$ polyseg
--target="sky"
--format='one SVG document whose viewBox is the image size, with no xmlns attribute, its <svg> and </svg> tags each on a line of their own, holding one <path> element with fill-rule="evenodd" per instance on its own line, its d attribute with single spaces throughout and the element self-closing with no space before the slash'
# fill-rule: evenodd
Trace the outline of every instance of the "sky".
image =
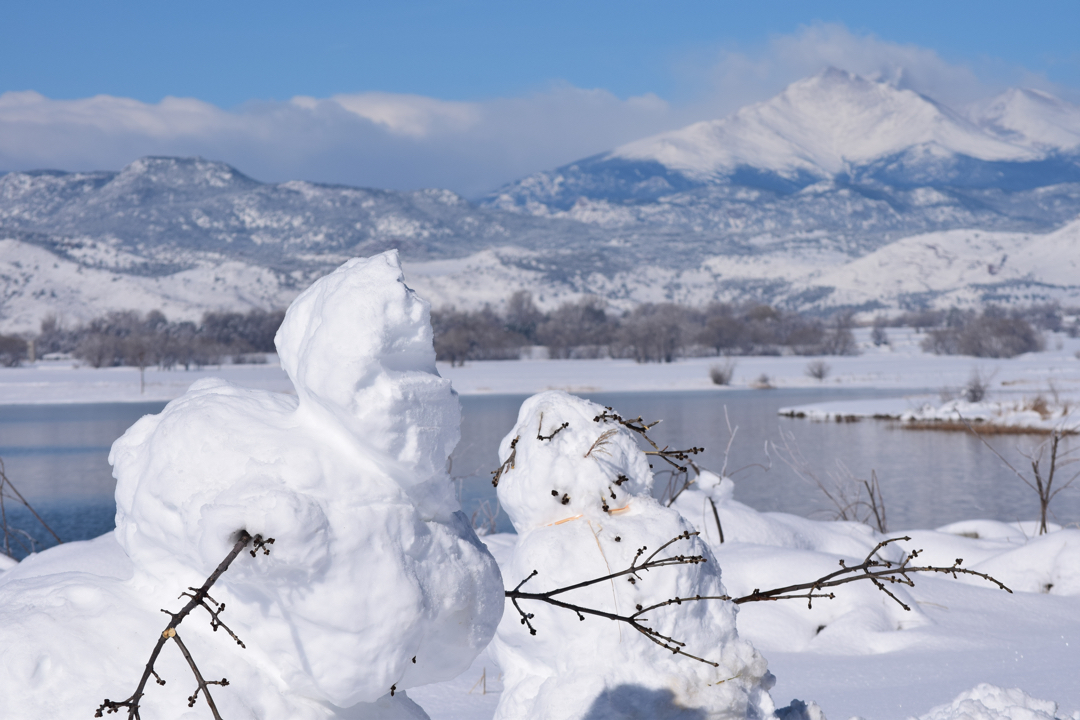
<svg viewBox="0 0 1080 720">
<path fill-rule="evenodd" d="M 651 134 L 726 115 L 746 104 L 767 99 L 790 83 L 831 66 L 894 82 L 955 106 L 1017 86 L 1035 87 L 1080 103 L 1080 2 L 939 1 L 933 2 L 734 2 L 685 0 L 599 2 L 523 1 L 389 2 L 156 2 L 42 0 L 6 4 L 0 26 L 0 171 L 37 169 L 116 170 L 142 155 L 198 155 L 232 164 L 260 181 L 305 180 L 398 189 L 445 187 L 475 198 L 521 176 L 586 157 Z"/>
</svg>

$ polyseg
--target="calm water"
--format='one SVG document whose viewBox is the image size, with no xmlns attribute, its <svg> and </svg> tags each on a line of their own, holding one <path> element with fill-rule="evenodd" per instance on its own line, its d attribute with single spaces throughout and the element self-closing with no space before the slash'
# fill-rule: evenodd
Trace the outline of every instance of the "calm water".
<svg viewBox="0 0 1080 720">
<path fill-rule="evenodd" d="M 896 396 L 896 391 L 806 389 L 798 390 L 736 390 L 723 393 L 597 393 L 588 397 L 625 415 L 664 420 L 651 434 L 660 444 L 705 446 L 700 464 L 719 471 L 729 436 L 724 413 L 738 429 L 728 461 L 729 472 L 736 470 L 736 498 L 756 508 L 822 518 L 831 516 L 827 502 L 815 485 L 798 477 L 765 442 L 780 442 L 781 432 L 791 433 L 808 467 L 826 482 L 840 461 L 855 477 L 866 477 L 875 470 L 885 497 L 890 529 L 935 527 L 958 520 L 976 518 L 1011 520 L 1036 518 L 1038 507 L 1034 494 L 975 438 L 963 433 L 904 431 L 884 422 L 824 423 L 777 417 L 778 407 L 840 399 Z M 0 452 L 9 478 L 65 541 L 93 537 L 113 528 L 113 481 L 107 459 L 110 444 L 141 416 L 161 410 L 163 403 L 97 405 L 0 407 Z M 512 530 L 504 513 L 498 513 L 489 474 L 498 464 L 497 445 L 514 423 L 523 396 L 463 396 L 462 440 L 453 456 L 451 471 L 459 487 L 464 509 L 479 520 L 493 514 L 497 530 Z M 1080 488 L 1069 488 L 1054 501 L 1055 520 L 1065 525 L 1080 520 Z M 989 440 L 1019 468 L 1025 467 L 1018 450 L 1039 443 L 1036 436 L 996 436 Z M 8 523 L 32 534 L 39 546 L 51 544 L 49 538 L 31 516 L 7 500 Z"/>
</svg>

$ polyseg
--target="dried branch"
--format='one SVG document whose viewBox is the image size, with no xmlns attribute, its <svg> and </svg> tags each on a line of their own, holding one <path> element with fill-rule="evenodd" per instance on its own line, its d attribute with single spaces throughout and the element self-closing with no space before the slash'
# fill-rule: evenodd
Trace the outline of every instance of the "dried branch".
<svg viewBox="0 0 1080 720">
<path fill-rule="evenodd" d="M 647 620 L 641 614 L 660 605 L 644 609 L 639 605 L 634 615 L 621 615 L 560 600 L 555 596 L 624 576 L 633 584 L 643 579 L 639 573 L 657 568 L 675 565 L 697 564 L 707 561 L 702 555 L 680 555 L 657 558 L 660 553 L 675 542 L 688 539 L 698 533 L 685 532 L 668 541 L 638 564 L 648 547 L 639 548 L 629 566 L 624 570 L 541 593 L 530 593 L 520 590 L 523 585 L 539 573 L 535 570 L 512 590 L 506 591 L 505 596 L 510 599 L 521 618 L 521 623 L 527 627 L 532 635 L 538 633 L 532 623 L 533 614 L 525 612 L 518 603 L 523 600 L 536 600 L 575 612 L 581 621 L 585 615 L 592 615 L 627 624 L 660 646 L 674 653 L 717 667 L 719 664 L 684 651 L 685 643 L 660 633 L 644 624 Z M 718 596 L 712 599 L 729 599 Z M 694 599 L 709 599 L 702 596 Z"/>
<path fill-rule="evenodd" d="M 3 460 L 0 457 L 0 523 L 3 533 L 3 545 L 0 552 L 13 558 L 12 545 L 13 536 L 22 536 L 27 540 L 26 544 L 16 540 L 16 542 L 26 554 L 34 552 L 34 539 L 28 532 L 15 528 L 11 528 L 8 521 L 5 498 L 14 500 L 23 505 L 52 537 L 61 545 L 63 541 L 60 538 L 22 495 L 7 476 Z"/>
<path fill-rule="evenodd" d="M 600 436 L 596 439 L 585 454 L 584 457 L 587 458 L 595 452 L 598 454 L 610 454 L 606 449 L 606 445 L 610 444 L 610 439 L 618 432 L 614 429 L 609 429 L 602 432 Z"/>
<path fill-rule="evenodd" d="M 672 467 L 668 485 L 666 505 L 671 506 L 679 495 L 696 480 L 689 478 L 689 470 L 692 468 L 696 474 L 700 475 L 700 469 L 689 457 L 705 451 L 703 447 L 695 447 L 679 450 L 666 446 L 662 448 L 648 436 L 648 431 L 661 421 L 646 423 L 640 416 L 631 420 L 625 419 L 610 407 L 606 407 L 604 412 L 594 417 L 594 422 L 615 422 L 636 433 L 646 440 L 653 449 L 649 451 L 645 451 L 645 455 L 660 457 Z M 600 439 L 606 439 L 607 431 Z M 680 465 L 676 460 L 686 463 Z"/>
<path fill-rule="evenodd" d="M 128 708 L 128 720 L 140 720 L 140 705 L 147 683 L 152 675 L 158 685 L 165 685 L 165 681 L 157 673 L 154 666 L 163 647 L 170 640 L 174 641 L 191 669 L 197 684 L 195 691 L 188 698 L 188 706 L 193 707 L 201 691 L 215 720 L 222 720 L 209 690 L 209 685 L 228 686 L 228 679 L 206 681 L 176 629 L 197 606 L 206 609 L 211 617 L 211 626 L 214 631 L 221 627 L 242 647 L 246 647 L 236 634 L 221 621 L 220 615 L 225 609 L 224 603 L 218 603 L 209 596 L 209 590 L 248 544 L 252 543 L 251 556 L 256 556 L 259 550 L 268 555 L 270 545 L 275 542 L 274 538 L 264 538 L 260 535 L 252 536 L 243 529 L 232 549 L 200 588 L 189 588 L 190 592 L 181 593 L 180 598 L 188 597 L 189 601 L 179 612 L 161 611 L 170 617 L 169 623 L 158 639 L 147 663 L 137 688 L 130 697 L 122 701 L 113 701 L 107 698 L 96 710 L 95 717 L 119 712 L 121 708 Z"/>
<path fill-rule="evenodd" d="M 817 591 L 861 580 L 868 580 L 906 610 L 912 609 L 887 588 L 885 584 L 900 584 L 913 587 L 914 583 L 910 575 L 916 573 L 938 573 L 950 575 L 954 578 L 961 574 L 979 577 L 1010 593 L 1011 589 L 988 574 L 961 567 L 962 559 L 958 558 L 952 566 L 914 566 L 910 563 L 921 554 L 922 550 L 914 550 L 898 562 L 874 558 L 881 549 L 892 543 L 900 541 L 910 541 L 910 537 L 905 536 L 880 541 L 859 565 L 849 567 L 842 558 L 839 562 L 841 569 L 810 582 L 786 586 L 763 591 L 756 589 L 748 595 L 731 599 L 736 604 L 759 601 L 771 601 L 789 599 L 807 599 L 810 608 L 814 598 L 834 598 L 834 593 L 821 593 Z"/>
<path fill-rule="evenodd" d="M 871 524 L 871 519 L 879 532 L 887 533 L 885 500 L 874 469 L 869 480 L 857 478 L 840 459 L 836 460 L 837 469 L 827 473 L 832 482 L 830 487 L 812 469 L 795 441 L 793 434 L 780 429 L 782 446 L 773 445 L 779 458 L 801 479 L 815 485 L 834 506 L 833 519 Z"/>
<path fill-rule="evenodd" d="M 510 442 L 510 454 L 507 459 L 496 471 L 492 471 L 492 483 L 493 487 L 498 487 L 499 482 L 503 474 L 514 467 L 516 459 L 516 445 L 521 436 L 517 436 Z"/>
<path fill-rule="evenodd" d="M 565 422 L 561 425 L 555 428 L 550 434 L 546 436 L 542 434 L 543 412 L 541 412 L 539 420 L 537 435 L 537 440 L 545 441 L 550 441 L 561 431 L 569 426 L 569 422 Z"/>
<path fill-rule="evenodd" d="M 848 566 L 840 559 L 841 569 L 810 582 L 766 590 L 756 589 L 748 595 L 736 598 L 727 595 L 711 596 L 674 597 L 646 607 L 637 604 L 634 614 L 622 615 L 561 600 L 556 597 L 568 592 L 625 576 L 631 584 L 643 580 L 640 572 L 675 565 L 689 565 L 707 562 L 703 555 L 679 555 L 657 558 L 660 553 L 674 543 L 692 538 L 700 533 L 685 532 L 665 543 L 639 564 L 647 548 L 640 547 L 627 569 L 545 592 L 532 593 L 521 591 L 522 586 L 539 574 L 536 569 L 513 589 L 505 592 L 532 636 L 538 633 L 532 622 L 535 616 L 523 610 L 518 601 L 538 601 L 574 612 L 582 622 L 587 614 L 626 624 L 672 653 L 717 667 L 718 663 L 687 652 L 685 643 L 650 628 L 645 614 L 662 607 L 706 600 L 730 601 L 736 604 L 751 602 L 793 599 L 807 599 L 809 608 L 815 598 L 834 599 L 834 593 L 823 590 L 856 581 L 868 580 L 906 610 L 912 610 L 887 587 L 891 584 L 914 586 L 911 576 L 916 573 L 941 573 L 956 577 L 961 574 L 979 577 L 1010 593 L 1010 589 L 990 575 L 961 567 L 962 559 L 957 559 L 953 567 L 915 566 L 911 564 L 922 551 L 913 551 L 898 562 L 874 558 L 885 546 L 898 541 L 910 541 L 909 537 L 891 538 L 878 543 L 858 566 Z"/>
</svg>

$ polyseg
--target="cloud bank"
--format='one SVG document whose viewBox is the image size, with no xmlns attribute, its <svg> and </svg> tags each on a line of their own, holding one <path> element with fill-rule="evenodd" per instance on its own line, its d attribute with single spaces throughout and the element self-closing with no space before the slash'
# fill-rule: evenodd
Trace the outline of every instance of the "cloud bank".
<svg viewBox="0 0 1080 720">
<path fill-rule="evenodd" d="M 116 169 L 143 155 L 196 155 L 226 161 L 259 180 L 274 181 L 297 179 L 396 189 L 446 187 L 473 198 L 518 177 L 611 149 L 623 143 L 700 120 L 721 117 L 746 104 L 768 98 L 792 82 L 830 65 L 921 92 L 950 104 L 963 104 L 1018 83 L 1069 96 L 1075 89 L 1058 87 L 1020 68 L 950 64 L 932 50 L 855 33 L 840 25 L 816 24 L 750 48 L 723 48 L 672 67 L 686 88 L 684 101 L 673 103 L 652 95 L 620 99 L 608 91 L 557 84 L 530 96 L 463 102 L 391 93 L 340 94 L 325 98 L 297 97 L 281 102 L 254 101 L 234 109 L 224 109 L 197 99 L 168 97 L 155 104 L 106 95 L 72 100 L 54 100 L 28 90 L 0 94 L 0 170 L 55 169 L 73 170 Z"/>
</svg>

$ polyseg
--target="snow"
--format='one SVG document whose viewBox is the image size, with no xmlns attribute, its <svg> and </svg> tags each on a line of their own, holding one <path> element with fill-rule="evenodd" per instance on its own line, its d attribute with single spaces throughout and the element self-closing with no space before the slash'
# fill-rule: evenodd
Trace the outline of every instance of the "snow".
<svg viewBox="0 0 1080 720">
<path fill-rule="evenodd" d="M 863 163 L 921 146 L 932 153 L 956 153 L 985 160 L 1031 160 L 1041 153 L 1014 137 L 1004 139 L 987 132 L 961 116 L 912 91 L 830 68 L 812 77 L 792 84 L 773 99 L 743 108 L 726 119 L 698 123 L 682 129 L 632 142 L 611 152 L 612 157 L 637 160 L 652 160 L 701 180 L 733 171 L 742 166 L 775 171 L 790 178 L 800 171 L 821 177 L 844 173 L 850 163 Z M 1040 132 L 1039 139 L 1053 137 Z"/>
<path fill-rule="evenodd" d="M 877 347 L 870 340 L 870 328 L 856 328 L 854 332 L 860 355 L 823 358 L 831 370 L 823 382 L 807 375 L 807 364 L 815 358 L 799 356 L 734 356 L 735 370 L 731 386 L 715 386 L 709 378 L 709 368 L 728 359 L 713 357 L 689 358 L 666 364 L 640 364 L 630 360 L 556 360 L 476 361 L 453 367 L 448 363 L 437 363 L 438 372 L 462 395 L 505 394 L 527 395 L 551 389 L 579 392 L 692 391 L 717 393 L 752 387 L 762 374 L 767 375 L 772 386 L 783 388 L 835 387 L 840 388 L 892 388 L 899 397 L 858 405 L 838 404 L 829 407 L 873 414 L 879 406 L 894 414 L 919 408 L 927 402 L 938 401 L 939 390 L 958 394 L 976 370 L 990 380 L 990 399 L 1031 399 L 1040 394 L 1052 401 L 1051 382 L 1063 399 L 1080 392 L 1080 338 L 1069 338 L 1063 333 L 1048 333 L 1047 350 L 1010 359 L 988 359 L 963 356 L 939 356 L 921 351 L 920 344 L 925 336 L 908 328 L 887 328 L 889 344 Z M 271 354 L 264 365 L 227 365 L 185 371 L 146 368 L 144 392 L 140 392 L 139 371 L 134 368 L 92 368 L 65 362 L 39 362 L 19 368 L 0 368 L 0 404 L 167 401 L 181 396 L 194 381 L 217 376 L 242 386 L 295 395 L 292 383 Z"/>
<path fill-rule="evenodd" d="M 605 694 L 592 717 L 606 717 L 651 698 L 691 660 L 668 654 L 642 637 L 616 642 L 607 620 L 534 610 L 538 636 L 523 635 L 517 611 L 507 604 L 496 645 L 485 648 L 503 608 L 497 593 L 540 569 L 524 588 L 543 589 L 627 563 L 636 547 L 691 527 L 700 531 L 694 551 L 710 557 L 705 565 L 657 569 L 642 585 L 617 590 L 621 608 L 632 593 L 686 594 L 685 586 L 739 594 L 831 573 L 840 559 L 859 562 L 883 536 L 862 525 L 758 512 L 733 500 L 731 480 L 704 473 L 669 511 L 648 497 L 649 474 L 624 431 L 611 435 L 599 460 L 583 456 L 604 431 L 592 406 L 557 392 L 529 400 L 511 436 L 521 436 L 516 465 L 500 482 L 501 499 L 523 534 L 484 537 L 485 552 L 455 509 L 441 468 L 456 439 L 457 416 L 450 385 L 462 393 L 531 393 L 558 388 L 597 391 L 677 389 L 725 394 L 708 380 L 709 357 L 653 366 L 612 360 L 484 362 L 454 368 L 433 362 L 425 305 L 404 287 L 389 255 L 350 264 L 303 295 L 290 312 L 280 342 L 282 365 L 232 366 L 188 372 L 147 370 L 146 394 L 138 394 L 138 370 L 77 368 L 57 362 L 0 371 L 0 402 L 177 399 L 159 415 L 141 419 L 115 446 L 118 531 L 94 540 L 60 546 L 0 570 L 0 698 L 11 717 L 74 717 L 130 692 L 165 621 L 158 608 L 176 609 L 178 591 L 200 583 L 224 554 L 232 531 L 242 526 L 277 537 L 270 556 L 241 556 L 211 593 L 229 607 L 223 618 L 249 646 L 241 650 L 195 614 L 180 629 L 207 677 L 230 677 L 214 694 L 227 718 L 425 717 L 441 720 L 484 720 L 538 703 L 550 717 L 583 715 L 603 687 L 636 686 L 647 690 Z M 831 601 L 744 604 L 735 612 L 724 604 L 656 617 L 677 636 L 749 669 L 731 688 L 701 690 L 700 676 L 671 690 L 706 708 L 741 696 L 766 711 L 764 662 L 776 680 L 769 692 L 785 718 L 1035 719 L 1080 717 L 1080 688 L 1074 677 L 1080 636 L 1080 530 L 1056 526 L 1040 537 L 1031 521 L 1008 523 L 974 519 L 933 530 L 899 531 L 887 537 L 911 536 L 891 553 L 921 549 L 923 562 L 948 566 L 957 558 L 1009 585 L 1012 595 L 971 577 L 926 576 L 893 591 L 913 610 L 905 611 L 868 584 L 844 585 Z M 1052 334 L 1046 351 L 1004 361 L 927 355 L 918 349 L 921 334 L 889 328 L 890 346 L 873 347 L 866 328 L 856 332 L 862 356 L 826 358 L 832 370 L 824 382 L 809 378 L 804 357 L 736 357 L 735 387 L 745 388 L 764 372 L 777 387 L 892 387 L 899 393 L 962 387 L 975 369 L 992 378 L 991 403 L 1018 400 L 1057 388 L 1065 399 L 1080 388 L 1079 340 Z M 149 686 L 145 717 L 207 717 L 205 707 L 186 708 L 191 671 L 169 646 L 157 666 L 168 685 Z M 624 513 L 604 512 L 598 497 L 616 468 L 632 479 L 613 490 L 630 504 Z M 926 394 L 890 400 L 900 412 L 919 407 Z M 551 441 L 538 440 L 542 410 L 544 435 L 570 421 Z M 720 543 L 709 499 L 715 502 L 725 541 Z M 615 603 L 609 590 L 584 602 Z M 615 669 L 617 657 L 633 659 L 628 669 Z"/>
<path fill-rule="evenodd" d="M 773 705 L 767 693 L 772 682 L 763 657 L 735 631 L 735 605 L 725 602 L 689 602 L 649 611 L 642 623 L 708 662 L 661 650 L 655 640 L 622 624 L 595 617 L 585 618 L 563 608 L 521 600 L 522 610 L 530 615 L 528 626 L 510 605 L 506 610 L 492 647 L 505 681 L 495 719 L 543 717 L 552 720 L 585 718 L 668 717 L 760 718 L 772 716 Z M 692 529 L 676 511 L 657 502 L 650 494 L 653 479 L 647 459 L 625 426 L 601 418 L 604 407 L 557 391 L 535 395 L 523 403 L 517 422 L 504 439 L 499 453 L 506 469 L 499 479 L 498 496 L 520 536 L 505 571 L 508 585 L 537 574 L 521 587 L 531 593 L 563 587 L 625 569 L 645 550 L 644 563 L 665 544 Z M 670 566 L 643 572 L 637 577 L 621 577 L 560 595 L 559 600 L 623 616 L 676 597 L 725 595 L 719 569 L 701 539 L 687 535 L 660 556 L 703 555 L 708 562 Z"/>
<path fill-rule="evenodd" d="M 206 677 L 228 676 L 231 684 L 214 692 L 223 716 L 235 718 L 425 717 L 403 693 L 391 698 L 388 692 L 452 678 L 466 669 L 491 638 L 502 612 L 501 581 L 497 566 L 460 512 L 444 469 L 458 437 L 460 408 L 448 382 L 436 374 L 428 306 L 404 285 L 395 252 L 349 262 L 308 289 L 291 306 L 276 339 L 282 363 L 297 390 L 296 396 L 238 387 L 220 379 L 202 379 L 157 415 L 143 416 L 114 444 L 110 457 L 117 480 L 116 531 L 93 541 L 67 544 L 29 558 L 0 576 L 0 691 L 6 713 L 16 717 L 73 717 L 132 692 L 154 641 L 166 624 L 158 608 L 178 609 L 177 592 L 200 585 L 232 547 L 240 530 L 276 539 L 269 556 L 243 555 L 211 590 L 215 600 L 229 606 L 224 619 L 247 643 L 246 650 L 209 631 L 207 619 L 193 616 L 180 629 Z M 189 718 L 182 698 L 191 685 L 178 653 L 170 646 L 156 669 L 170 684 L 149 689 L 142 704 L 145 717 Z"/>
</svg>

